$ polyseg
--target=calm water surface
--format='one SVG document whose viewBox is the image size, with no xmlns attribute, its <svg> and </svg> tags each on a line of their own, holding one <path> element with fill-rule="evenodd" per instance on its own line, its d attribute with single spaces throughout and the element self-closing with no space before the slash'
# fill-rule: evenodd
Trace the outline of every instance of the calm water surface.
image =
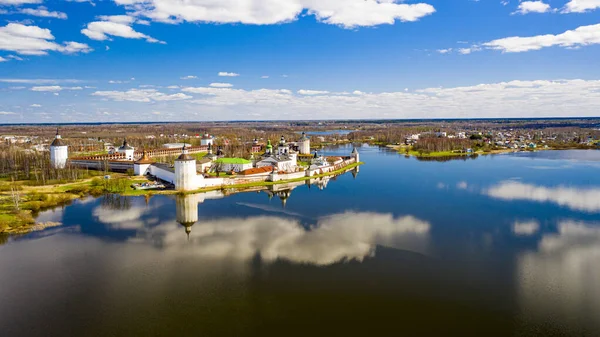
<svg viewBox="0 0 600 337">
<path fill-rule="evenodd" d="M 383 148 L 359 147 L 364 167 L 332 179 L 225 196 L 217 192 L 183 198 L 174 196 L 89 198 L 41 215 L 39 221 L 60 221 L 64 226 L 15 238 L 0 247 L 0 324 L 2 336 L 289 336 L 399 335 L 470 336 L 599 336 L 600 328 L 600 151 L 566 151 L 499 155 L 444 162 L 429 162 L 409 159 Z M 350 147 L 328 149 L 326 154 L 349 153 Z"/>
</svg>

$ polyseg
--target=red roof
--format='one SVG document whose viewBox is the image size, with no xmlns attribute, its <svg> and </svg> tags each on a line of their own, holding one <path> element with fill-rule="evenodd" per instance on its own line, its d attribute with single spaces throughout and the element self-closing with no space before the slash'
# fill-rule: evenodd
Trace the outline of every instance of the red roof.
<svg viewBox="0 0 600 337">
<path fill-rule="evenodd" d="M 241 175 L 252 175 L 270 172 L 273 171 L 273 167 L 267 166 L 266 167 L 256 168 L 247 169 L 243 171 L 240 172 Z"/>
</svg>

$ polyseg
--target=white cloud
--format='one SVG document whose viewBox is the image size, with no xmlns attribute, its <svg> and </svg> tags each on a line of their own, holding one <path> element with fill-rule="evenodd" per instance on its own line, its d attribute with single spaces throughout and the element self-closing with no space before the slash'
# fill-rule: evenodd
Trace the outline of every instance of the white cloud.
<svg viewBox="0 0 600 337">
<path fill-rule="evenodd" d="M 35 86 L 30 89 L 31 91 L 46 92 L 56 92 L 64 90 L 82 90 L 83 88 L 79 86 L 71 87 L 64 87 L 56 85 L 52 86 Z"/>
<path fill-rule="evenodd" d="M 193 97 L 186 95 L 182 93 L 173 94 L 169 95 L 160 92 L 155 89 L 131 89 L 127 91 L 95 91 L 92 95 L 101 97 L 117 101 L 149 102 L 156 101 L 168 101 L 185 100 Z"/>
<path fill-rule="evenodd" d="M 547 4 L 542 1 L 524 1 L 519 4 L 519 5 L 515 14 L 519 14 L 538 13 L 545 13 L 551 11 L 551 5 Z"/>
<path fill-rule="evenodd" d="M 299 89 L 297 93 L 301 95 L 322 95 L 330 93 L 328 92 L 330 91 L 325 91 L 309 90 L 301 89 L 300 91 Z"/>
<path fill-rule="evenodd" d="M 539 186 L 512 181 L 505 181 L 488 189 L 485 193 L 490 197 L 507 200 L 526 200 L 540 202 L 548 202 L 579 211 L 596 212 L 600 211 L 600 188 L 586 188 L 566 187 L 562 186 L 556 187 L 549 187 Z"/>
<path fill-rule="evenodd" d="M 0 5 L 14 5 L 16 6 L 26 4 L 38 4 L 43 2 L 43 0 L 0 0 Z"/>
<path fill-rule="evenodd" d="M 457 183 L 456 187 L 459 189 L 466 190 L 468 187 L 468 183 L 466 181 L 462 181 L 458 183 Z"/>
<path fill-rule="evenodd" d="M 22 9 L 19 11 L 20 13 L 35 16 L 42 17 L 46 17 L 62 19 L 67 19 L 67 14 L 62 12 L 52 11 L 48 11 L 46 7 L 39 7 L 37 8 L 26 8 Z"/>
<path fill-rule="evenodd" d="M 196 79 L 197 79 L 197 76 L 189 75 L 188 76 L 184 76 L 179 79 L 185 80 Z"/>
<path fill-rule="evenodd" d="M 9 60 L 5 58 L 0 56 L 0 62 L 6 62 Z"/>
<path fill-rule="evenodd" d="M 507 52 L 523 52 L 556 46 L 565 47 L 577 47 L 595 44 L 600 44 L 600 24 L 584 26 L 555 35 L 550 34 L 527 37 L 509 37 L 495 40 L 482 44 L 485 48 Z"/>
<path fill-rule="evenodd" d="M 271 118 L 279 120 L 292 119 L 413 118 L 484 118 L 544 117 L 579 116 L 596 116 L 600 107 L 600 80 L 540 80 L 538 81 L 516 81 L 474 85 L 463 87 L 414 89 L 409 91 L 387 92 L 364 92 L 356 90 L 351 94 L 332 92 L 320 95 L 302 95 L 287 89 L 260 89 L 250 90 L 230 88 L 204 87 L 184 87 L 179 90 L 195 97 L 183 103 L 161 108 L 163 112 L 177 112 L 180 120 L 195 119 L 202 115 L 197 111 L 212 111 L 205 118 L 213 118 L 243 120 L 253 119 L 253 114 L 261 113 L 262 118 Z M 127 96 L 127 91 L 119 91 L 113 97 Z"/>
<path fill-rule="evenodd" d="M 1 111 L 0 111 L 0 115 L 14 115 L 17 114 L 13 112 Z"/>
<path fill-rule="evenodd" d="M 38 104 L 31 104 L 30 107 L 33 107 L 38 108 L 43 106 L 39 104 Z"/>
<path fill-rule="evenodd" d="M 232 72 L 220 72 L 219 71 L 218 76 L 225 77 L 235 77 L 240 76 L 240 74 Z"/>
<path fill-rule="evenodd" d="M 570 0 L 563 9 L 563 13 L 580 13 L 593 10 L 600 8 L 600 0 Z"/>
<path fill-rule="evenodd" d="M 130 26 L 135 22 L 135 18 L 125 15 L 117 15 L 115 16 L 101 16 L 100 19 L 104 21 L 96 21 L 88 23 L 86 28 L 81 30 L 81 33 L 94 40 L 104 41 L 105 40 L 111 40 L 110 36 L 134 39 L 143 39 L 151 43 L 165 43 L 135 30 Z"/>
<path fill-rule="evenodd" d="M 5 83 L 10 83 L 33 84 L 47 84 L 68 83 L 78 83 L 82 82 L 81 80 L 73 79 L 25 79 L 5 78 L 0 78 L 0 82 Z"/>
<path fill-rule="evenodd" d="M 92 50 L 87 44 L 72 42 L 66 42 L 62 45 L 53 41 L 54 37 L 49 29 L 41 28 L 37 26 L 31 26 L 15 23 L 10 23 L 5 26 L 0 28 L 0 50 L 13 51 L 23 55 L 46 55 L 48 51 L 57 51 L 63 53 L 76 53 L 81 52 L 86 53 Z"/>
<path fill-rule="evenodd" d="M 210 87 L 219 88 L 229 88 L 233 87 L 233 85 L 229 83 L 212 83 L 211 82 Z"/>
<path fill-rule="evenodd" d="M 453 48 L 450 48 L 446 49 L 440 49 L 436 51 L 441 54 L 446 54 L 452 52 Z"/>
<path fill-rule="evenodd" d="M 261 79 L 267 79 L 270 77 L 266 75 L 263 76 L 261 76 Z"/>
<path fill-rule="evenodd" d="M 534 220 L 529 220 L 531 221 L 517 221 L 513 223 L 512 228 L 513 233 L 518 236 L 529 236 L 535 234 L 539 231 L 540 227 L 540 225 L 538 221 Z"/>
<path fill-rule="evenodd" d="M 406 4 L 390 0 L 245 0 L 231 1 L 193 0 L 114 0 L 118 4 L 124 5 L 129 9 L 140 15 L 155 21 L 174 23 L 185 21 L 191 22 L 256 24 L 260 25 L 286 23 L 296 20 L 302 13 L 314 16 L 318 21 L 348 28 L 363 26 L 374 26 L 384 24 L 393 24 L 397 21 L 406 22 L 416 21 L 435 12 L 434 7 L 426 3 Z"/>
</svg>

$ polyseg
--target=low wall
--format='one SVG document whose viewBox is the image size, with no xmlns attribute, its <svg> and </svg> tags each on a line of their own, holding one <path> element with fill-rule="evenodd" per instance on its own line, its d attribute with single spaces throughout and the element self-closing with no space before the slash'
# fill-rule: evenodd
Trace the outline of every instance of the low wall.
<svg viewBox="0 0 600 337">
<path fill-rule="evenodd" d="M 75 166 L 82 168 L 97 170 L 105 170 L 107 165 L 109 171 L 125 172 L 129 170 L 133 170 L 134 168 L 133 162 L 129 161 L 119 161 L 111 160 L 107 161 L 91 160 L 74 160 L 69 160 L 70 165 Z"/>
<path fill-rule="evenodd" d="M 166 182 L 173 184 L 175 184 L 175 176 L 174 172 L 155 165 L 151 165 L 149 170 L 150 174 Z"/>
</svg>

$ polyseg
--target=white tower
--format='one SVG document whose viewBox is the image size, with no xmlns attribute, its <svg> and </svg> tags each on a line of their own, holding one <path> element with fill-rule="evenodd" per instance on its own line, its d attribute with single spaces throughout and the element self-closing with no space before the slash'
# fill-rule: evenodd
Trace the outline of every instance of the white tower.
<svg viewBox="0 0 600 337">
<path fill-rule="evenodd" d="M 302 136 L 298 142 L 298 145 L 300 154 L 305 154 L 303 155 L 310 154 L 310 139 L 306 134 L 304 131 L 302 134 Z"/>
<path fill-rule="evenodd" d="M 118 148 L 118 152 L 124 154 L 126 160 L 134 160 L 134 155 L 135 149 L 129 145 L 126 139 L 125 139 L 121 147 Z"/>
<path fill-rule="evenodd" d="M 144 152 L 143 150 L 143 156 L 138 160 L 134 162 L 134 174 L 137 176 L 143 176 L 147 174 L 150 167 L 154 162 L 148 155 L 145 150 Z"/>
<path fill-rule="evenodd" d="M 282 135 L 278 146 L 278 155 L 287 155 L 289 147 L 288 146 L 286 143 L 285 137 Z"/>
<path fill-rule="evenodd" d="M 201 176 L 197 177 L 196 166 L 196 159 L 188 154 L 188 151 L 185 145 L 182 150 L 182 154 L 176 159 L 175 164 L 175 189 L 181 191 L 189 191 L 197 189 L 198 187 L 197 179 L 203 178 Z"/>
<path fill-rule="evenodd" d="M 355 158 L 357 164 L 360 160 L 359 159 L 359 154 L 356 148 L 357 147 L 354 147 L 352 152 L 351 155 L 354 159 Z"/>
<path fill-rule="evenodd" d="M 56 136 L 50 146 L 50 156 L 51 166 L 54 168 L 65 168 L 68 158 L 68 146 L 63 142 L 60 133 L 59 135 L 58 128 L 57 131 Z"/>
</svg>

